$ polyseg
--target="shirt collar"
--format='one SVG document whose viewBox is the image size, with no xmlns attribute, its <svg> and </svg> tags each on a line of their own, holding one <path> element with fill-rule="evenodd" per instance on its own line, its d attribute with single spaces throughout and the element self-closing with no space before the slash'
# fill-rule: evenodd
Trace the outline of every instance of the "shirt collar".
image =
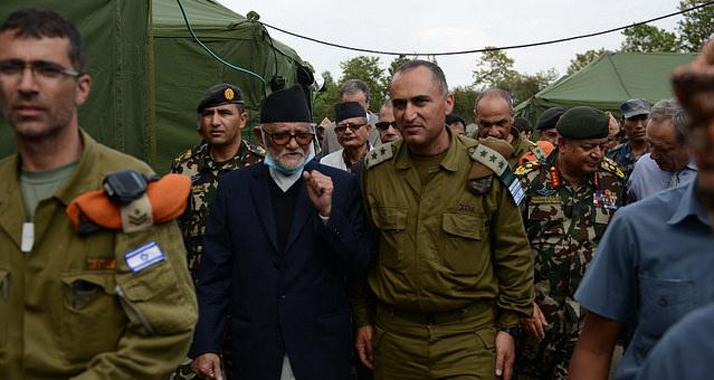
<svg viewBox="0 0 714 380">
<path fill-rule="evenodd" d="M 694 180 L 685 185 L 684 193 L 678 204 L 674 213 L 668 221 L 670 225 L 681 223 L 685 219 L 690 216 L 694 216 L 702 223 L 709 226 L 711 223 L 709 214 L 703 207 L 697 198 L 695 189 L 697 178 L 694 178 Z"/>
<path fill-rule="evenodd" d="M 446 154 L 440 165 L 444 169 L 453 172 L 457 171 L 458 167 L 458 150 L 456 149 L 456 145 L 461 143 L 456 136 L 456 134 L 449 132 L 450 144 Z M 402 141 L 396 154 L 395 164 L 395 168 L 400 169 L 407 169 L 413 166 L 412 163 L 407 144 Z"/>
</svg>

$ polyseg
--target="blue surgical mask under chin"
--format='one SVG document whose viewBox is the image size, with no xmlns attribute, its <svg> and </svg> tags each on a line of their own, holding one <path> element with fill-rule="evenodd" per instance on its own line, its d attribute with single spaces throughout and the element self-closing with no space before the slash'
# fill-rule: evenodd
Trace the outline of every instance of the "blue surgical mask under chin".
<svg viewBox="0 0 714 380">
<path fill-rule="evenodd" d="M 302 170 L 307 163 L 308 163 L 315 157 L 313 152 L 311 151 L 303 162 L 299 165 L 293 168 L 286 168 L 281 165 L 269 154 L 266 155 L 262 163 L 268 166 L 268 167 L 273 169 L 287 176 L 292 175 Z"/>
</svg>

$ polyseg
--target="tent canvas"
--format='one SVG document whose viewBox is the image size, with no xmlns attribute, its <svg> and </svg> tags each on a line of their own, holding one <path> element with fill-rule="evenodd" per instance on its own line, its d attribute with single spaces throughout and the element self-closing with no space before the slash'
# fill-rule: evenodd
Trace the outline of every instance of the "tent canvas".
<svg viewBox="0 0 714 380">
<path fill-rule="evenodd" d="M 256 122 L 260 102 L 270 91 L 270 85 L 264 86 L 261 80 L 221 64 L 196 43 L 187 28 L 177 0 L 128 1 L 108 0 L 82 0 L 67 2 L 52 0 L 28 0 L 21 6 L 54 9 L 77 23 L 85 40 L 89 64 L 86 71 L 94 78 L 88 102 L 80 108 L 80 124 L 98 141 L 149 162 L 159 174 L 168 171 L 172 159 L 185 149 L 199 142 L 200 138 L 196 132 L 196 106 L 206 88 L 222 82 L 232 82 L 243 90 L 252 124 Z M 297 82 L 297 66 L 305 64 L 294 50 L 271 38 L 263 26 L 231 11 L 213 0 L 180 0 L 194 31 L 205 45 L 232 64 L 253 71 L 268 81 L 280 77 L 288 87 Z M 0 158 L 16 150 L 10 127 L 4 124 L 0 126 Z M 0 18 L 4 19 L 19 6 L 3 1 L 0 5 Z M 250 138 L 250 128 L 245 128 L 243 137 Z"/>
<path fill-rule="evenodd" d="M 693 61 L 696 54 L 654 53 L 639 53 L 621 52 L 605 54 L 584 68 L 569 76 L 560 79 L 516 107 L 516 113 L 535 123 L 542 112 L 553 106 L 571 107 L 581 105 L 589 106 L 611 112 L 619 117 L 619 105 L 624 101 L 631 98 L 643 98 L 652 103 L 673 96 L 670 80 L 671 74 L 676 67 Z"/>
</svg>

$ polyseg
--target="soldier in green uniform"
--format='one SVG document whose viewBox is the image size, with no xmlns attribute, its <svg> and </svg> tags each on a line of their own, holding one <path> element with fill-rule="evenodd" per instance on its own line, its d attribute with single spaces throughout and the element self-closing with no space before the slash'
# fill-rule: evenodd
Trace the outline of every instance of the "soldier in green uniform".
<svg viewBox="0 0 714 380">
<path fill-rule="evenodd" d="M 0 161 L 0 331 L 0 379 L 25 380 L 65 379 L 161 380 L 176 367 L 188 351 L 197 317 L 196 300 L 188 271 L 179 229 L 173 221 L 157 224 L 148 223 L 132 233 L 124 222 L 119 229 L 98 225 L 92 231 L 79 229 L 70 220 L 70 206 L 85 195 L 102 194 L 102 182 L 110 172 L 127 169 L 148 175 L 152 171 L 145 163 L 98 143 L 79 127 L 77 109 L 89 96 L 91 79 L 84 71 L 84 49 L 81 36 L 73 24 L 55 12 L 29 9 L 12 13 L 0 28 L 0 109 L 15 135 L 18 153 Z M 155 207 L 152 220 L 159 219 L 159 209 Z M 110 207 L 101 207 L 105 215 Z"/>
<path fill-rule="evenodd" d="M 559 134 L 557 148 L 545 161 L 530 162 L 518 168 L 515 173 L 522 181 L 526 196 L 522 205 L 523 215 L 535 262 L 535 290 L 536 298 L 533 317 L 522 320 L 522 327 L 531 335 L 518 340 L 517 379 L 562 380 L 567 379 L 567 371 L 571 356 L 581 330 L 584 314 L 573 296 L 603 234 L 615 211 L 624 204 L 624 176 L 617 164 L 604 156 L 608 139 L 608 115 L 591 107 L 574 107 L 563 114 L 556 126 Z"/>
<path fill-rule="evenodd" d="M 499 151 L 452 133 L 445 126 L 445 116 L 453 109 L 453 94 L 449 93 L 443 71 L 433 63 L 418 60 L 407 63 L 397 70 L 392 80 L 390 91 L 396 122 L 403 139 L 375 148 L 367 157 L 362 175 L 364 197 L 369 218 L 377 231 L 378 261 L 370 271 L 365 284 L 353 287 L 353 308 L 358 328 L 356 346 L 363 362 L 374 369 L 375 379 L 438 379 L 442 378 L 481 379 L 510 378 L 514 357 L 514 338 L 508 333 L 532 312 L 532 261 L 517 202 L 520 198 L 519 184 Z"/>
<path fill-rule="evenodd" d="M 514 126 L 514 118 L 515 112 L 513 106 L 513 101 L 511 96 L 507 91 L 497 88 L 492 88 L 484 91 L 480 94 L 475 103 L 474 112 L 474 118 L 478 127 L 476 134 L 473 138 L 482 138 L 491 137 L 504 140 L 512 146 L 513 153 L 507 159 L 511 169 L 515 169 L 518 165 L 519 160 L 528 152 L 532 152 L 537 160 L 545 158 L 545 154 L 542 149 L 532 142 L 523 138 L 519 132 Z"/>
<path fill-rule="evenodd" d="M 202 143 L 181 153 L 173 162 L 170 172 L 190 176 L 192 183 L 191 200 L 184 214 L 178 221 L 188 253 L 188 266 L 195 284 L 198 279 L 198 274 L 203 246 L 202 242 L 209 210 L 218 184 L 219 177 L 224 173 L 262 161 L 266 151 L 261 147 L 253 145 L 242 139 L 241 130 L 245 127 L 248 117 L 240 88 L 233 85 L 224 83 L 209 88 L 197 106 L 198 132 L 203 139 Z M 194 378 L 191 369 L 192 360 L 187 360 L 171 378 Z M 230 370 L 230 341 L 224 344 L 224 353 L 228 363 L 226 367 Z M 226 339 L 230 336 L 226 332 Z"/>
</svg>

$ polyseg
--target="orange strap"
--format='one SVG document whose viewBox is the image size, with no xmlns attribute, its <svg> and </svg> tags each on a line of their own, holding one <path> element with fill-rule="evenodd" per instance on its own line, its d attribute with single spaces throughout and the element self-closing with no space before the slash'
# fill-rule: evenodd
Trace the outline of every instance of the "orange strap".
<svg viewBox="0 0 714 380">
<path fill-rule="evenodd" d="M 186 207 L 191 186 L 191 181 L 188 177 L 176 174 L 169 174 L 156 181 L 150 182 L 147 186 L 147 195 L 151 204 L 155 224 L 165 223 L 175 219 L 181 215 Z M 103 190 L 95 190 L 83 194 L 74 199 L 67 207 L 66 212 L 76 232 L 79 232 L 79 228 L 82 217 L 97 225 L 106 229 L 117 230 L 122 230 L 120 206 L 111 201 Z"/>
</svg>

